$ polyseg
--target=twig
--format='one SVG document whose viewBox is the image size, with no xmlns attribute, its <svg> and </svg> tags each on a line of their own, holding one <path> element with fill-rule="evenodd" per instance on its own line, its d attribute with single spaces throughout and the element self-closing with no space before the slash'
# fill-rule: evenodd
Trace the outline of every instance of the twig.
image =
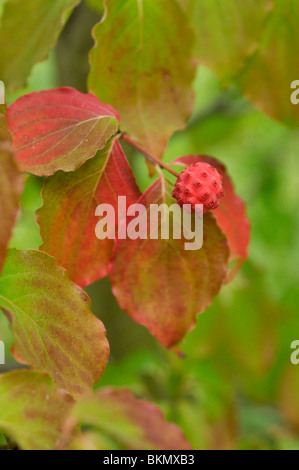
<svg viewBox="0 0 299 470">
<path fill-rule="evenodd" d="M 159 166 L 169 172 L 177 178 L 179 177 L 179 173 L 178 173 L 166 164 L 153 155 L 151 154 L 139 144 L 133 140 L 127 135 L 129 134 L 122 134 L 121 138 L 126 142 L 136 149 L 148 160 L 152 163 L 153 163 Z"/>
</svg>

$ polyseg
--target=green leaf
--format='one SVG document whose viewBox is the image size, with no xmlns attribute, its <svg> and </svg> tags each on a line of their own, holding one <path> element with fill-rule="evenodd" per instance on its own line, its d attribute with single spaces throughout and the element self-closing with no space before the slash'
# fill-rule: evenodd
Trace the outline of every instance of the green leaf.
<svg viewBox="0 0 299 470">
<path fill-rule="evenodd" d="M 77 403 L 72 411 L 73 425 L 82 424 L 86 430 L 71 441 L 69 448 L 73 450 L 191 450 L 191 448 L 180 429 L 175 425 L 166 421 L 162 413 L 156 405 L 136 398 L 128 389 L 120 389 L 104 388 L 94 396 Z"/>
<path fill-rule="evenodd" d="M 0 38 L 1 47 L 0 56 L 0 77 L 9 89 L 16 89 L 24 86 L 29 75 L 32 67 L 35 63 L 45 59 L 49 50 L 54 46 L 58 35 L 62 29 L 71 10 L 80 0 L 32 0 L 28 1 L 18 0 L 7 0 L 5 4 L 4 11 L 1 19 Z"/>
<path fill-rule="evenodd" d="M 298 79 L 299 61 L 298 51 L 299 47 L 299 36 L 297 32 L 299 17 L 299 2 L 295 0 L 245 0 L 241 2 L 237 0 L 180 0 L 186 11 L 192 21 L 197 33 L 196 55 L 200 63 L 206 65 L 215 70 L 225 86 L 232 84 L 237 85 L 248 99 L 259 109 L 267 114 L 288 124 L 295 125 L 299 123 L 299 115 L 297 107 L 291 103 L 291 85 L 294 80 Z"/>
<path fill-rule="evenodd" d="M 90 301 L 86 293 L 69 280 L 67 272 L 55 264 L 55 260 L 44 253 L 36 251 L 23 251 L 11 250 L 7 258 L 0 281 L 0 304 L 11 324 L 14 336 L 13 354 L 16 359 L 36 369 L 47 372 L 51 375 L 56 386 L 66 390 L 76 397 L 90 392 L 95 382 L 99 381 L 107 363 L 109 352 L 109 348 L 104 327 L 100 320 L 93 316 L 90 309 Z"/>
<path fill-rule="evenodd" d="M 122 118 L 123 129 L 155 155 L 161 157 L 169 138 L 176 130 L 182 129 L 193 108 L 193 92 L 191 87 L 195 74 L 195 68 L 192 58 L 193 42 L 193 33 L 179 5 L 173 0 L 109 0 L 103 22 L 97 25 L 94 30 L 95 46 L 91 53 L 91 70 L 89 78 L 89 89 L 105 102 L 115 105 Z"/>
<path fill-rule="evenodd" d="M 64 392 L 54 389 L 52 381 L 47 375 L 31 371 L 18 371 L 11 373 L 0 375 L 0 429 L 7 436 L 14 440 L 22 450 L 53 450 L 58 446 L 61 436 L 62 426 L 73 402 L 72 398 Z"/>
<path fill-rule="evenodd" d="M 3 447 L 6 446 L 7 442 L 7 441 L 3 433 L 1 431 L 0 434 L 0 451 L 2 446 Z"/>
<path fill-rule="evenodd" d="M 90 7 L 91 8 L 97 12 L 101 13 L 102 14 L 104 10 L 104 8 L 103 4 L 104 0 L 86 0 L 86 2 Z"/>
<path fill-rule="evenodd" d="M 275 0 L 275 8 L 269 18 L 265 34 L 258 50 L 248 62 L 246 68 L 236 79 L 236 83 L 242 90 L 248 99 L 259 109 L 274 118 L 284 122 L 291 126 L 297 126 L 299 123 L 299 116 L 298 107 L 291 102 L 291 95 L 295 90 L 291 89 L 291 85 L 294 80 L 298 79 L 299 63 L 299 57 L 298 53 L 299 47 L 298 25 L 299 21 L 299 2 L 296 0 Z"/>
<path fill-rule="evenodd" d="M 192 22 L 197 33 L 196 51 L 196 55 L 200 62 L 214 69 L 217 73 L 224 81 L 229 79 L 237 74 L 244 69 L 247 59 L 255 53 L 258 47 L 264 31 L 266 20 L 273 5 L 273 0 L 241 0 L 199 0 L 180 0 Z"/>
<path fill-rule="evenodd" d="M 19 200 L 23 186 L 21 177 L 14 161 L 10 137 L 5 118 L 1 113 L 0 116 L 0 222 L 0 273 L 6 254 L 6 248 L 11 236 L 13 227 L 19 210 Z"/>
</svg>

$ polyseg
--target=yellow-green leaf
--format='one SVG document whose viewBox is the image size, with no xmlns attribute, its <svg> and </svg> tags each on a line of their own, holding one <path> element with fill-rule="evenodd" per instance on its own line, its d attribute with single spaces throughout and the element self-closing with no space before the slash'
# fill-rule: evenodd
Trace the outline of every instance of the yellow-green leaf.
<svg viewBox="0 0 299 470">
<path fill-rule="evenodd" d="M 294 91 L 290 85 L 298 79 L 299 63 L 299 44 L 298 26 L 299 20 L 299 2 L 295 0 L 196 0 L 179 0 L 193 24 L 197 33 L 196 54 L 200 64 L 204 64 L 215 70 L 224 85 L 236 84 L 249 100 L 259 109 L 272 117 L 291 125 L 298 125 L 299 121 L 298 107 L 291 102 L 291 96 Z"/>
<path fill-rule="evenodd" d="M 91 70 L 89 78 L 89 89 L 105 102 L 115 106 L 122 118 L 123 130 L 127 131 L 150 151 L 158 156 L 162 155 L 168 140 L 174 131 L 182 129 L 193 108 L 193 94 L 191 86 L 195 72 L 195 67 L 192 59 L 194 35 L 180 6 L 173 0 L 109 0 L 106 4 L 106 13 L 103 21 L 96 26 L 94 32 L 95 46 L 91 53 Z"/>
<path fill-rule="evenodd" d="M 72 440 L 69 446 L 71 450 L 169 450 L 190 450 L 191 448 L 180 429 L 175 425 L 166 421 L 162 413 L 157 406 L 146 401 L 137 399 L 129 390 L 121 389 L 104 388 L 94 396 L 77 403 L 71 413 L 73 425 L 80 424 L 88 430 L 79 435 Z"/>
<path fill-rule="evenodd" d="M 0 77 L 9 89 L 16 89 L 24 86 L 34 64 L 46 58 L 48 52 L 55 44 L 57 37 L 63 26 L 71 9 L 80 1 L 78 0 L 32 0 L 28 1 L 18 0 L 6 0 L 1 20 L 0 35 L 0 41 L 1 45 L 0 54 Z"/>
<path fill-rule="evenodd" d="M 247 59 L 258 49 L 273 2 L 273 0 L 199 0 L 180 0 L 192 22 L 197 33 L 196 51 L 196 55 L 201 64 L 207 65 L 215 70 L 222 80 L 227 80 L 235 76 L 245 67 Z"/>
<path fill-rule="evenodd" d="M 56 265 L 55 260 L 44 253 L 32 250 L 26 251 L 10 250 L 0 280 L 0 306 L 10 321 L 14 336 L 13 354 L 17 360 L 39 370 L 49 373 L 57 387 L 65 389 L 75 397 L 90 393 L 95 382 L 99 381 L 107 363 L 109 352 L 109 348 L 104 327 L 100 320 L 93 316 L 90 309 L 90 300 L 83 290 L 70 281 L 66 271 Z"/>
<path fill-rule="evenodd" d="M 52 381 L 47 375 L 31 371 L 18 371 L 0 375 L 0 430 L 8 437 L 15 441 L 19 448 L 23 450 L 52 450 L 57 447 L 61 438 L 62 427 L 73 401 L 69 395 L 60 390 L 55 390 Z"/>
</svg>

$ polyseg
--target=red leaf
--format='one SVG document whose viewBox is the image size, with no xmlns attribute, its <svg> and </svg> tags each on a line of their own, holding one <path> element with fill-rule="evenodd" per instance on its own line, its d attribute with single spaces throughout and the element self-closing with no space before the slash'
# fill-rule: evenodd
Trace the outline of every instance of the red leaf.
<svg viewBox="0 0 299 470">
<path fill-rule="evenodd" d="M 200 161 L 208 163 L 215 167 L 223 177 L 223 187 L 225 191 L 225 195 L 221 202 L 219 207 L 215 210 L 213 212 L 219 226 L 226 236 L 227 237 L 230 249 L 230 260 L 238 259 L 237 267 L 239 266 L 248 258 L 248 249 L 250 238 L 250 224 L 246 212 L 246 206 L 242 199 L 236 195 L 233 185 L 224 165 L 216 159 L 212 157 L 199 155 L 190 155 L 188 156 L 180 157 L 172 163 L 188 166 Z"/>
<path fill-rule="evenodd" d="M 125 389 L 103 388 L 95 395 L 79 401 L 74 407 L 71 413 L 70 431 L 80 424 L 85 424 L 82 434 L 77 435 L 69 444 L 69 450 L 116 450 L 120 449 L 131 450 L 192 450 L 180 428 L 176 425 L 167 421 L 159 408 L 153 403 L 136 398 L 130 390 Z"/>
<path fill-rule="evenodd" d="M 203 247 L 196 251 L 186 251 L 184 245 L 186 240 L 163 239 L 131 240 L 117 240 L 113 259 L 110 265 L 110 274 L 114 293 L 120 305 L 136 322 L 146 326 L 153 335 L 166 347 L 171 347 L 180 342 L 188 331 L 194 327 L 197 314 L 203 312 L 211 303 L 213 298 L 219 291 L 221 286 L 227 275 L 228 247 L 224 236 L 218 227 L 214 218 L 210 212 L 204 215 L 204 232 Z M 172 197 L 173 185 L 160 178 L 143 194 L 138 202 L 149 208 L 150 204 L 176 203 Z"/>
<path fill-rule="evenodd" d="M 128 205 L 133 203 L 139 198 L 140 193 L 126 158 L 117 139 L 115 143 L 111 142 L 91 160 L 74 173 L 67 173 L 59 172 L 46 181 L 43 191 L 44 206 L 37 213 L 38 222 L 40 226 L 43 243 L 41 249 L 56 258 L 57 263 L 67 269 L 72 280 L 77 284 L 83 287 L 107 275 L 109 261 L 113 251 L 114 240 L 98 240 L 94 231 L 99 218 L 95 216 L 96 207 L 100 204 L 112 204 L 117 215 L 118 196 L 126 196 Z"/>
<path fill-rule="evenodd" d="M 20 98 L 7 109 L 7 120 L 9 128 L 13 136 L 13 145 L 16 152 L 16 159 L 22 171 L 26 171 L 41 176 L 50 175 L 59 170 L 68 171 L 73 171 L 80 167 L 85 161 L 93 157 L 97 151 L 104 148 L 107 142 L 119 130 L 118 113 L 108 105 L 102 104 L 93 94 L 83 94 L 71 88 L 59 88 L 26 95 Z"/>
<path fill-rule="evenodd" d="M 4 116 L 0 113 L 0 272 L 6 255 L 6 248 L 11 236 L 13 227 L 16 219 L 19 208 L 19 198 L 21 194 L 23 186 L 21 176 L 18 171 L 14 162 L 12 149 L 11 140 Z"/>
</svg>

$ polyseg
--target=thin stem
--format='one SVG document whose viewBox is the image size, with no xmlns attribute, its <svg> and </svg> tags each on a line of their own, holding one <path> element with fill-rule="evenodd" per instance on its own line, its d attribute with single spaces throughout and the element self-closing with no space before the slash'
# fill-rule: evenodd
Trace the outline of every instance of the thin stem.
<svg viewBox="0 0 299 470">
<path fill-rule="evenodd" d="M 175 171 L 169 166 L 158 159 L 158 158 L 151 154 L 139 144 L 133 140 L 127 135 L 129 134 L 122 134 L 121 138 L 126 142 L 136 149 L 148 160 L 152 163 L 153 163 L 159 166 L 169 172 L 177 178 L 179 177 L 179 173 Z"/>
</svg>

